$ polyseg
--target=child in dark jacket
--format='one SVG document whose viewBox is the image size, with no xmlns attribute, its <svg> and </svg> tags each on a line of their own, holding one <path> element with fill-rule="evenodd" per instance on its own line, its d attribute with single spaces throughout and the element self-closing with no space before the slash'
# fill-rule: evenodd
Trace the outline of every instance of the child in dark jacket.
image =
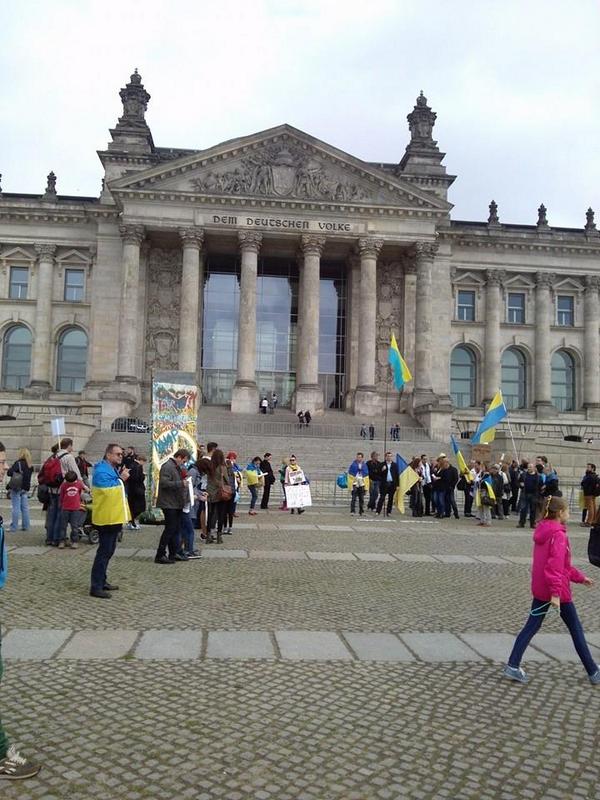
<svg viewBox="0 0 600 800">
<path fill-rule="evenodd" d="M 570 545 L 566 530 L 569 513 L 567 502 L 563 498 L 551 497 L 546 501 L 544 518 L 536 525 L 533 537 L 534 542 L 531 587 L 533 599 L 530 613 L 525 625 L 517 637 L 503 674 L 508 679 L 526 684 L 529 679 L 520 665 L 524 653 L 532 638 L 539 630 L 548 611 L 553 608 L 560 612 L 561 618 L 569 630 L 576 650 L 593 685 L 600 685 L 600 671 L 586 643 L 583 630 L 572 599 L 571 582 L 592 586 L 592 580 L 572 565 Z"/>
</svg>

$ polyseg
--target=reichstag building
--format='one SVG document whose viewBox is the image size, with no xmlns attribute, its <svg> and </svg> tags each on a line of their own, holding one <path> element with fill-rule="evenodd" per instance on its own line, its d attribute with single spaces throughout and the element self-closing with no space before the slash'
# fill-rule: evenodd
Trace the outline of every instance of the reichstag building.
<svg viewBox="0 0 600 800">
<path fill-rule="evenodd" d="M 281 405 L 314 413 L 336 408 L 365 418 L 380 414 L 388 382 L 387 351 L 392 331 L 415 377 L 401 395 L 390 394 L 390 409 L 409 413 L 420 425 L 441 430 L 480 418 L 483 404 L 501 387 L 515 420 L 573 425 L 600 418 L 600 241 L 591 208 L 584 214 L 580 230 L 550 227 L 544 206 L 532 212 L 532 224 L 505 224 L 492 200 L 487 221 L 452 220 L 447 193 L 456 176 L 448 175 L 433 132 L 436 116 L 421 93 L 408 117 L 408 144 L 396 163 L 367 163 L 286 124 L 197 151 L 156 146 L 145 116 L 150 97 L 137 70 L 120 93 L 123 111 L 99 157 L 105 171 L 100 197 L 68 197 L 57 192 L 57 177 L 51 172 L 43 194 L 0 193 L 0 414 L 47 413 L 56 408 L 107 424 L 118 416 L 147 416 L 153 370 L 179 370 L 196 374 L 204 404 L 226 405 L 238 413 L 257 412 L 260 395 L 276 392 Z"/>
</svg>

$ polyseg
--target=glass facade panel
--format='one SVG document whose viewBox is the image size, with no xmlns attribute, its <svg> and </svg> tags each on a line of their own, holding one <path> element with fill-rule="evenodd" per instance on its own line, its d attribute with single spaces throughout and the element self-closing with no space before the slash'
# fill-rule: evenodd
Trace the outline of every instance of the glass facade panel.
<svg viewBox="0 0 600 800">
<path fill-rule="evenodd" d="M 74 269 L 65 269 L 65 278 L 64 297 L 65 301 L 76 302 L 82 302 L 84 299 L 84 270 Z"/>
<path fill-rule="evenodd" d="M 450 370 L 450 391 L 454 406 L 458 408 L 463 408 L 475 406 L 476 402 L 476 362 L 474 353 L 468 348 L 463 346 L 457 346 L 452 352 Z"/>
<path fill-rule="evenodd" d="M 32 336 L 29 330 L 23 326 L 16 326 L 9 329 L 4 336 L 2 352 L 2 388 L 8 390 L 22 390 L 29 384 L 30 379 Z"/>
<path fill-rule="evenodd" d="M 265 258 L 258 261 L 257 292 L 257 324 L 256 339 L 258 391 L 261 396 L 277 392 L 280 407 L 289 405 L 295 388 L 296 378 L 299 271 L 295 259 Z M 209 404 L 228 404 L 231 400 L 231 391 L 236 378 L 240 264 L 237 256 L 212 256 L 207 257 L 204 293 L 203 347 L 202 357 L 203 381 L 203 401 Z M 342 263 L 321 263 L 319 383 L 324 387 L 326 406 L 340 407 L 344 395 L 346 300 L 345 267 Z"/>
<path fill-rule="evenodd" d="M 569 412 L 575 410 L 575 396 L 576 392 L 575 379 L 575 365 L 573 357 L 567 351 L 559 350 L 553 354 L 551 362 L 551 374 L 552 404 L 561 412 Z"/>
<path fill-rule="evenodd" d="M 473 291 L 459 290 L 457 294 L 457 319 L 461 321 L 475 321 L 475 292 Z"/>
<path fill-rule="evenodd" d="M 571 296 L 563 296 L 559 295 L 557 298 L 557 324 L 560 326 L 566 326 L 570 327 L 574 326 L 574 298 Z"/>
<path fill-rule="evenodd" d="M 26 299 L 28 292 L 28 279 L 29 271 L 27 267 L 10 267 L 9 296 L 10 299 Z"/>
<path fill-rule="evenodd" d="M 505 404 L 508 409 L 517 409 L 526 407 L 527 397 L 526 388 L 527 384 L 526 363 L 525 358 L 522 352 L 514 348 L 509 348 L 502 353 L 501 366 L 501 371 L 502 393 Z"/>
<path fill-rule="evenodd" d="M 517 324 L 525 324 L 525 293 L 516 293 L 508 292 L 507 311 L 507 319 L 508 323 Z"/>
<path fill-rule="evenodd" d="M 72 328 L 63 332 L 60 338 L 58 346 L 57 371 L 57 379 L 56 388 L 58 392 L 78 393 L 82 391 L 85 383 L 87 366 L 87 353 L 88 341 L 86 333 L 80 329 Z"/>
</svg>

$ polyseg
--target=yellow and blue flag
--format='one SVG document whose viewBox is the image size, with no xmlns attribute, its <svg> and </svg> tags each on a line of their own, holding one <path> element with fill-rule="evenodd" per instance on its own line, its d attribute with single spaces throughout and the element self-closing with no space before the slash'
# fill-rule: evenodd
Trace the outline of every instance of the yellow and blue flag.
<svg viewBox="0 0 600 800">
<path fill-rule="evenodd" d="M 451 434 L 451 443 L 454 453 L 456 457 L 459 473 L 464 476 L 468 483 L 473 481 L 473 477 L 459 448 L 454 436 Z"/>
<path fill-rule="evenodd" d="M 471 440 L 471 444 L 488 444 L 494 440 L 495 436 L 495 426 L 503 419 L 507 416 L 508 412 L 503 400 L 501 391 L 498 391 L 492 400 L 488 409 Z"/>
<path fill-rule="evenodd" d="M 388 360 L 392 370 L 394 385 L 396 390 L 400 391 L 406 383 L 412 380 L 412 375 L 407 365 L 399 351 L 396 339 L 392 333 L 389 351 Z"/>
<path fill-rule="evenodd" d="M 398 468 L 399 478 L 399 485 L 396 494 L 396 505 L 400 513 L 405 513 L 404 499 L 405 495 L 419 479 L 418 473 L 397 453 L 396 456 L 396 464 Z"/>
</svg>

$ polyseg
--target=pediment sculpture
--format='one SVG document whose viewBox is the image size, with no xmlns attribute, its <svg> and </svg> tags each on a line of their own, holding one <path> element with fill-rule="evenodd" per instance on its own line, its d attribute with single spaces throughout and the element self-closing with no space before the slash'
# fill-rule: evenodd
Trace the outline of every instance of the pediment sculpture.
<svg viewBox="0 0 600 800">
<path fill-rule="evenodd" d="M 190 183 L 193 190 L 201 193 L 266 196 L 285 198 L 327 200 L 346 202 L 367 200 L 371 193 L 362 186 L 324 163 L 312 154 L 288 144 L 272 144 L 240 159 L 234 168 L 211 171 L 199 177 L 191 178 Z"/>
</svg>

